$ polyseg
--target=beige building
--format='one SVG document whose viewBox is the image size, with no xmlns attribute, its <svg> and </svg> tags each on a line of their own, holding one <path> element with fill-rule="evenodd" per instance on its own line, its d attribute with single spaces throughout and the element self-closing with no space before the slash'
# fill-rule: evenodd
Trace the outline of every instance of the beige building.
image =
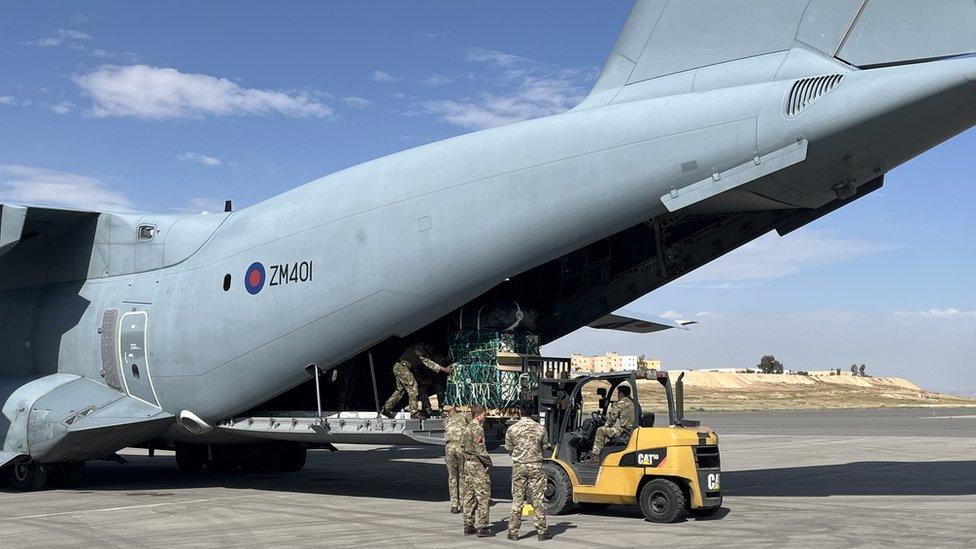
<svg viewBox="0 0 976 549">
<path fill-rule="evenodd" d="M 640 369 L 660 369 L 662 363 L 657 360 L 646 360 L 643 356 L 623 355 L 613 352 L 601 356 L 588 356 L 573 354 L 571 358 L 571 366 L 574 371 L 593 372 L 607 372 L 636 371 Z"/>
</svg>

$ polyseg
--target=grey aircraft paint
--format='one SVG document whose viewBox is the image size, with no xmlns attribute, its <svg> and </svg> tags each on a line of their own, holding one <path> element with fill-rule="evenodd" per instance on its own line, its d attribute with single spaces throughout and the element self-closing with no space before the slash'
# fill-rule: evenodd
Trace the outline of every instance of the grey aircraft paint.
<svg viewBox="0 0 976 549">
<path fill-rule="evenodd" d="M 650 291 L 773 229 L 785 234 L 880 187 L 885 173 L 976 123 L 976 40 L 976 4 L 969 0 L 922 3 L 909 0 L 639 0 L 591 95 L 568 113 L 466 135 L 388 156 L 336 173 L 238 212 L 207 216 L 129 215 L 6 205 L 0 211 L 0 377 L 2 463 L 26 457 L 48 464 L 96 458 L 148 440 L 209 441 L 206 429 L 193 428 L 192 422 L 214 425 L 308 380 L 307 364 L 332 368 L 392 337 L 409 338 L 503 284 L 536 306 L 544 342 L 595 322 Z"/>
</svg>

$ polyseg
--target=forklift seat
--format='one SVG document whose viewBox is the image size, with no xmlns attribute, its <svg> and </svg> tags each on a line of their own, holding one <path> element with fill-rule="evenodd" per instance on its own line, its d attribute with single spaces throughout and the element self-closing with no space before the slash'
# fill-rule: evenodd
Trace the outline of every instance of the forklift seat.
<svg viewBox="0 0 976 549">
<path fill-rule="evenodd" d="M 622 451 L 624 449 L 628 446 L 633 430 L 621 434 L 609 440 L 600 453 L 599 460 L 601 464 L 605 457 L 610 454 Z"/>
</svg>

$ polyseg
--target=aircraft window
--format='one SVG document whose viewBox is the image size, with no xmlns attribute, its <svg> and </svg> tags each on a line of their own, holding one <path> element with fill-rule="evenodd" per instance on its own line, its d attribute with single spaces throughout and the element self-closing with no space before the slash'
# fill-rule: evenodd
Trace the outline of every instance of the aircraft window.
<svg viewBox="0 0 976 549">
<path fill-rule="evenodd" d="M 230 290 L 231 288 L 232 282 L 232 278 L 231 274 L 226 274 L 223 281 L 223 290 L 226 292 Z"/>
<path fill-rule="evenodd" d="M 156 231 L 156 227 L 153 225 L 141 225 L 138 230 L 138 239 L 141 241 L 148 241 L 153 239 L 155 235 Z"/>
<path fill-rule="evenodd" d="M 132 374 L 134 378 L 138 379 L 140 376 L 139 369 L 137 365 L 132 363 L 131 368 Z"/>
</svg>

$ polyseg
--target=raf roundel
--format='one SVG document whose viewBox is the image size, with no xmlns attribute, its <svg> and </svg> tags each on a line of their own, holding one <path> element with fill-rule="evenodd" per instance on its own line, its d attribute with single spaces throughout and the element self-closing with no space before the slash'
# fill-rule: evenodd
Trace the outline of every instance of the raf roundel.
<svg viewBox="0 0 976 549">
<path fill-rule="evenodd" d="M 266 281 L 266 270 L 262 263 L 258 262 L 254 262 L 246 271 L 244 280 L 246 290 L 252 295 L 256 295 L 262 291 Z"/>
</svg>

